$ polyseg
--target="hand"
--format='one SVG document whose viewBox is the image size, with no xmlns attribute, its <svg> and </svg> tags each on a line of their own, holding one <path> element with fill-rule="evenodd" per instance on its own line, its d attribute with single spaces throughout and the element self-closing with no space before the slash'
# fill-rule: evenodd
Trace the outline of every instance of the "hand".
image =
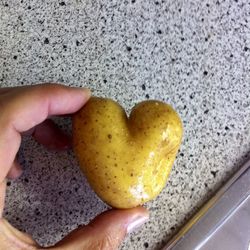
<svg viewBox="0 0 250 250">
<path fill-rule="evenodd" d="M 61 132 L 56 127 L 51 121 L 46 119 L 51 116 L 74 113 L 82 107 L 90 97 L 90 93 L 87 89 L 71 88 L 56 84 L 45 84 L 41 85 L 0 89 L 0 189 L 0 250 L 15 250 L 19 249 L 26 250 L 41 249 L 33 239 L 28 235 L 19 231 L 10 225 L 2 216 L 3 212 L 6 184 L 6 177 L 11 178 L 16 178 L 21 175 L 22 169 L 17 160 L 16 157 L 21 141 L 21 133 L 29 133 L 40 143 L 53 148 L 66 148 L 69 142 L 68 138 Z M 104 249 L 110 250 L 118 248 L 125 235 L 146 221 L 148 217 L 148 212 L 142 207 L 125 210 L 110 210 L 98 216 L 88 226 L 82 226 L 72 232 L 56 245 L 45 249 L 63 250 Z"/>
</svg>

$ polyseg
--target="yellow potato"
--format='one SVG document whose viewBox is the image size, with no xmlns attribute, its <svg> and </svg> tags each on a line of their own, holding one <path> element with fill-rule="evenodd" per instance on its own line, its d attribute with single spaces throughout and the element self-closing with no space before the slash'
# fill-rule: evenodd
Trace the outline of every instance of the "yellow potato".
<svg viewBox="0 0 250 250">
<path fill-rule="evenodd" d="M 82 170 L 86 176 L 91 186 L 100 198 L 113 207 L 120 208 L 129 208 L 137 206 L 146 202 L 152 199 L 158 195 L 165 185 L 181 142 L 182 134 L 182 124 L 179 117 L 172 107 L 162 102 L 156 101 L 144 101 L 135 106 L 128 119 L 123 108 L 117 103 L 109 99 L 92 97 L 86 105 L 78 112 L 73 116 L 73 139 L 74 149 L 80 164 Z"/>
</svg>

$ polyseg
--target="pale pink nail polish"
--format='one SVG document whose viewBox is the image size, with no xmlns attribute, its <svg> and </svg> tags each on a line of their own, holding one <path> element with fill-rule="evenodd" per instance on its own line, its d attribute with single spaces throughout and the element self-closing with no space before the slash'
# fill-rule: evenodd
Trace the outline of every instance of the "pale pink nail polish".
<svg viewBox="0 0 250 250">
<path fill-rule="evenodd" d="M 130 222 L 129 223 L 127 227 L 127 232 L 128 234 L 134 231 L 141 226 L 147 221 L 148 221 L 149 218 L 147 217 L 138 217 L 136 218 Z"/>
</svg>

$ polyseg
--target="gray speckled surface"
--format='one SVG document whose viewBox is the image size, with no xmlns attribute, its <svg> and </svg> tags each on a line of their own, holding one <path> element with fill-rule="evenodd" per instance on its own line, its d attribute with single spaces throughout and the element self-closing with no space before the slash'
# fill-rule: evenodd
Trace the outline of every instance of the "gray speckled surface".
<svg viewBox="0 0 250 250">
<path fill-rule="evenodd" d="M 132 0 L 128 1 L 87 1 L 75 0 L 56 1 L 0 0 L 0 86 L 12 86 L 49 81 L 63 82 L 69 85 L 90 87 L 95 95 L 111 97 L 117 100 L 128 110 L 137 102 L 146 98 L 152 98 L 167 101 L 175 107 L 183 119 L 185 131 L 184 141 L 167 185 L 158 198 L 147 204 L 151 214 L 151 219 L 144 227 L 126 239 L 122 249 L 158 249 L 173 233 L 211 194 L 245 159 L 250 148 L 250 6 L 246 0 L 190 1 L 171 0 L 153 1 Z M 15 182 L 9 182 L 7 201 L 5 215 L 15 226 L 32 234 L 39 243 L 46 245 L 55 242 L 78 225 L 86 222 L 107 208 L 92 192 L 79 172 L 77 164 L 72 152 L 55 153 L 47 151 L 27 137 L 19 151 L 25 170 L 23 177 Z M 69 120 L 60 120 L 63 127 L 69 130 Z"/>
</svg>

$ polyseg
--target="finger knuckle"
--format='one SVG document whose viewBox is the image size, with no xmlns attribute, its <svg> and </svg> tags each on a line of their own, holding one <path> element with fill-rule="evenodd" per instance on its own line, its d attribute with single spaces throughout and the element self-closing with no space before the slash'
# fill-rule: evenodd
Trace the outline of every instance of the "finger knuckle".
<svg viewBox="0 0 250 250">
<path fill-rule="evenodd" d="M 103 237 L 99 240 L 96 243 L 95 249 L 98 250 L 116 250 L 116 248 L 114 242 L 114 237 L 112 237 L 109 233 L 105 233 Z"/>
</svg>

